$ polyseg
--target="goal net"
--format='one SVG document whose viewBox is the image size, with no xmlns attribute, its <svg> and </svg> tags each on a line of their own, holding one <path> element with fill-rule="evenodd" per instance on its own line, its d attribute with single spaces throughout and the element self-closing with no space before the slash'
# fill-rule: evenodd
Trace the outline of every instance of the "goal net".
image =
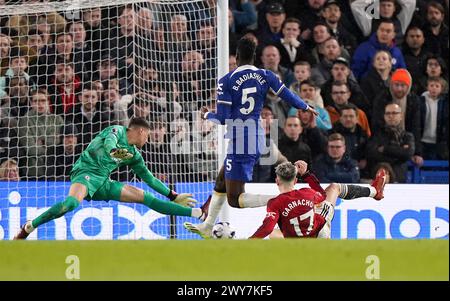
<svg viewBox="0 0 450 301">
<path fill-rule="evenodd" d="M 94 136 L 109 125 L 126 125 L 133 116 L 146 118 L 152 126 L 150 141 L 141 152 L 150 171 L 177 192 L 192 192 L 201 205 L 210 193 L 218 168 L 217 127 L 199 118 L 201 106 L 215 107 L 215 86 L 217 78 L 217 40 L 216 1 L 191 0 L 187 1 L 155 0 L 150 1 L 116 0 L 74 0 L 57 2 L 31 2 L 24 4 L 0 4 L 0 104 L 0 239 L 11 239 L 24 221 L 34 218 L 56 203 L 65 200 L 70 186 L 69 174 L 74 163 Z M 30 235 L 30 239 L 136 239 L 197 238 L 184 230 L 182 224 L 191 218 L 169 217 L 155 212 L 142 205 L 96 201 L 83 203 L 76 210 L 41 227 Z M 115 171 L 111 178 L 149 190 L 127 167 Z"/>
</svg>

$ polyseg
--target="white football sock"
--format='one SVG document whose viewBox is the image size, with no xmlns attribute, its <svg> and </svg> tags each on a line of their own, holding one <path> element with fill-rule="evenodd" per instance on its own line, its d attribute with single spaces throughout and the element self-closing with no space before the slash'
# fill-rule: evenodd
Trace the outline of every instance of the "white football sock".
<svg viewBox="0 0 450 301">
<path fill-rule="evenodd" d="M 208 215 L 204 223 L 207 227 L 211 228 L 213 227 L 223 205 L 227 199 L 227 194 L 225 193 L 221 193 L 214 191 L 213 190 L 210 206 L 209 204 Z"/>
<path fill-rule="evenodd" d="M 243 193 L 239 195 L 239 200 L 238 198 L 240 208 L 253 208 L 257 207 L 266 206 L 269 200 L 275 197 L 274 195 L 264 195 L 245 193 Z"/>
</svg>

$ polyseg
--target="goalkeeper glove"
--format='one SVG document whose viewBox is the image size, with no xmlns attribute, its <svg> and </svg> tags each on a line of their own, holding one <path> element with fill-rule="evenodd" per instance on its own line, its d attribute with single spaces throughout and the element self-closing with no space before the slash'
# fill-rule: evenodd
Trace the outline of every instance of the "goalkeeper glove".
<svg viewBox="0 0 450 301">
<path fill-rule="evenodd" d="M 168 196 L 169 199 L 174 202 L 180 205 L 187 207 L 194 207 L 197 202 L 196 200 L 192 198 L 192 194 L 184 193 L 179 194 L 172 190 L 171 190 Z"/>
<path fill-rule="evenodd" d="M 110 153 L 111 157 L 118 159 L 125 160 L 133 158 L 133 154 L 130 153 L 127 149 L 123 148 L 124 149 L 112 149 Z"/>
</svg>

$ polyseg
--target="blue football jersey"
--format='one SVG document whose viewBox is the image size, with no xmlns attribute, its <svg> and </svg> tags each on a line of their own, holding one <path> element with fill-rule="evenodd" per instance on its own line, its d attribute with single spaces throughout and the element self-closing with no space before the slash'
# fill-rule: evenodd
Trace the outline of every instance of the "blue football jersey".
<svg viewBox="0 0 450 301">
<path fill-rule="evenodd" d="M 265 134 L 260 122 L 260 114 L 270 88 L 277 95 L 288 102 L 293 106 L 300 109 L 306 109 L 308 106 L 297 96 L 288 90 L 278 77 L 272 72 L 264 69 L 260 69 L 252 65 L 242 65 L 219 80 L 217 88 L 217 113 L 208 113 L 207 119 L 227 126 L 227 133 L 225 137 L 231 139 L 228 153 L 241 154 L 259 154 L 259 147 L 265 146 L 264 139 Z"/>
</svg>

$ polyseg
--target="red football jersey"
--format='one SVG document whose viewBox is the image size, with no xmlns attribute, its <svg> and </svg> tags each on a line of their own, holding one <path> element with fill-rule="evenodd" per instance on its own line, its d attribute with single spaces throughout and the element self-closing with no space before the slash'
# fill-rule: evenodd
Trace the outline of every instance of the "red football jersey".
<svg viewBox="0 0 450 301">
<path fill-rule="evenodd" d="M 264 238 L 272 232 L 277 222 L 285 238 L 286 237 L 317 237 L 318 232 L 320 231 L 325 223 L 324 217 L 315 213 L 314 205 L 320 203 L 325 200 L 325 194 L 309 188 L 303 188 L 298 190 L 294 190 L 280 195 L 270 200 L 267 205 L 267 213 L 262 225 L 252 236 L 252 238 Z"/>
</svg>

